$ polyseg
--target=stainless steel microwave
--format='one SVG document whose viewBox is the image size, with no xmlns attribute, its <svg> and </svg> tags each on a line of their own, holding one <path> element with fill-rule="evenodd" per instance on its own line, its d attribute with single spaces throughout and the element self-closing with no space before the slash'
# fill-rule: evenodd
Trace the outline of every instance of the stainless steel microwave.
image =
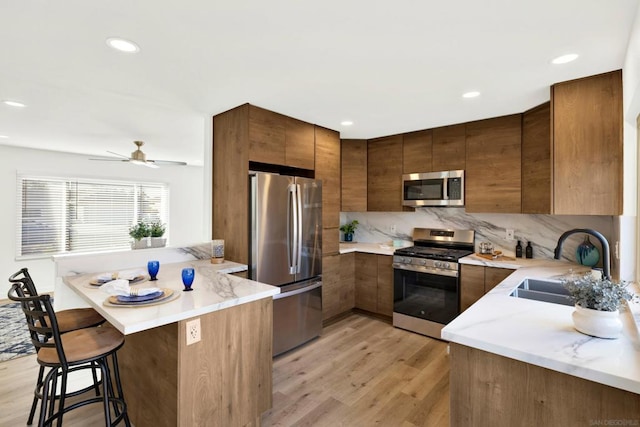
<svg viewBox="0 0 640 427">
<path fill-rule="evenodd" d="M 464 206 L 464 170 L 456 170 L 452 171 L 447 171 L 423 173 L 403 174 L 403 205 L 412 207 L 431 206 Z"/>
</svg>

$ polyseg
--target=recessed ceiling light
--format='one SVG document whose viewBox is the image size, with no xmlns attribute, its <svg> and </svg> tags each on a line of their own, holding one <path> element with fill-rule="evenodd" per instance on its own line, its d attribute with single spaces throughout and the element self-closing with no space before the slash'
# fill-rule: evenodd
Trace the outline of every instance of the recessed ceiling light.
<svg viewBox="0 0 640 427">
<path fill-rule="evenodd" d="M 107 45 L 116 50 L 127 53 L 135 53 L 140 50 L 139 46 L 135 43 L 131 41 L 125 39 L 119 38 L 108 38 L 106 41 Z"/>
<path fill-rule="evenodd" d="M 480 94 L 480 92 L 476 91 L 471 91 L 466 93 L 465 93 L 461 96 L 464 98 L 474 98 L 479 96 Z"/>
<path fill-rule="evenodd" d="M 567 55 L 563 55 L 556 58 L 551 61 L 554 64 L 564 64 L 573 61 L 578 58 L 579 54 L 565 54 Z"/>
<path fill-rule="evenodd" d="M 342 126 L 349 126 L 353 125 L 353 121 L 347 120 L 343 121 L 341 123 Z"/>
<path fill-rule="evenodd" d="M 24 107 L 27 105 L 25 104 L 17 101 L 7 100 L 3 100 L 2 102 L 7 105 L 9 106 L 16 107 Z"/>
</svg>

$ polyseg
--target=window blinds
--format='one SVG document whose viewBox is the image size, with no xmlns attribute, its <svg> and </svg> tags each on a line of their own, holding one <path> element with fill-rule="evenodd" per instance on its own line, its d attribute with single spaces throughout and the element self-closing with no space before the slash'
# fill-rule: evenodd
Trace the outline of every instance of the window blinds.
<svg viewBox="0 0 640 427">
<path fill-rule="evenodd" d="M 139 221 L 152 222 L 157 220 L 167 224 L 168 212 L 168 186 L 164 184 L 90 180 L 66 178 L 32 177 L 18 175 L 17 256 L 51 255 L 74 252 L 87 252 L 105 250 L 128 249 L 130 245 L 129 227 Z"/>
</svg>

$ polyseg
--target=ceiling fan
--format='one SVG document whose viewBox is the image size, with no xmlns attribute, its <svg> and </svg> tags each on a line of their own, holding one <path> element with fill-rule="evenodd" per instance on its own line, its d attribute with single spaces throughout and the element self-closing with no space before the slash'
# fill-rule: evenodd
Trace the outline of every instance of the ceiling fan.
<svg viewBox="0 0 640 427">
<path fill-rule="evenodd" d="M 187 165 L 187 162 L 163 160 L 155 160 L 147 159 L 145 153 L 141 151 L 141 147 L 145 143 L 142 141 L 132 141 L 138 148 L 133 152 L 132 152 L 130 157 L 107 150 L 107 152 L 122 158 L 123 159 L 105 158 L 92 158 L 88 160 L 109 161 L 116 161 L 132 163 L 138 165 L 142 165 L 153 168 L 157 168 L 161 165 Z"/>
</svg>

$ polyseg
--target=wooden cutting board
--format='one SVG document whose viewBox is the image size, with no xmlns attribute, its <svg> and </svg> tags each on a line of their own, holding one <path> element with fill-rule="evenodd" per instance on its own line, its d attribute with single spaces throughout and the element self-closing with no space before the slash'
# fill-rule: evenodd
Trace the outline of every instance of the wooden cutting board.
<svg viewBox="0 0 640 427">
<path fill-rule="evenodd" d="M 502 253 L 493 255 L 491 254 L 487 254 L 475 253 L 476 256 L 490 260 L 495 261 L 515 261 L 515 258 L 513 257 L 503 255 L 501 254 Z"/>
</svg>

